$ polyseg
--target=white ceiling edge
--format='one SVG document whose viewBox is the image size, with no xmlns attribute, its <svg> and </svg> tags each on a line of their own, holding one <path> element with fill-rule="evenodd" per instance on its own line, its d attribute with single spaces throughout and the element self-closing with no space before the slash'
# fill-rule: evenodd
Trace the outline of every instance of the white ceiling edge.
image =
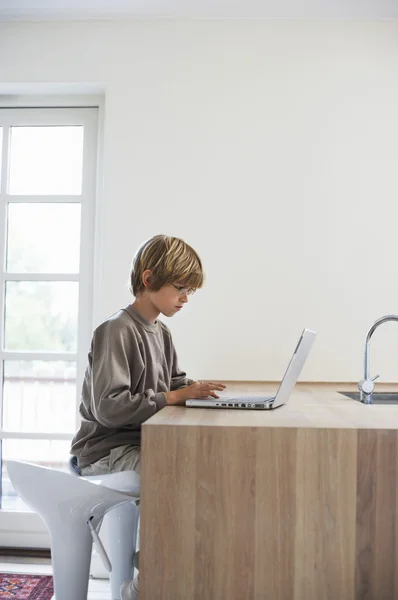
<svg viewBox="0 0 398 600">
<path fill-rule="evenodd" d="M 0 0 L 0 20 L 37 21 L 115 20 L 168 19 L 176 20 L 185 19 L 272 19 L 335 20 L 398 20 L 398 0 L 392 0 Z"/>
<path fill-rule="evenodd" d="M 171 21 L 175 22 L 182 21 L 292 21 L 349 22 L 353 21 L 360 22 L 398 22 L 398 10 L 396 14 L 382 16 L 378 15 L 361 15 L 349 14 L 342 16 L 309 15 L 303 16 L 234 16 L 218 16 L 172 15 L 128 15 L 118 14 L 101 16 L 82 13 L 78 15 L 21 15 L 21 16 L 2 14 L 0 9 L 0 23 L 24 23 L 79 22 L 116 22 L 165 21 Z"/>
</svg>

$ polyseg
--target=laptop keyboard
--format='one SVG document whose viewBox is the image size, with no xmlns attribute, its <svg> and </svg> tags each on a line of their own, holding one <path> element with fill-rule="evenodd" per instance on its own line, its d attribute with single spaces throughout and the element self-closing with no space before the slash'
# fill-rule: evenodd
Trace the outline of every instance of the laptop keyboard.
<svg viewBox="0 0 398 600">
<path fill-rule="evenodd" d="M 262 397 L 256 396 L 234 396 L 230 397 L 222 396 L 218 400 L 225 402 L 255 402 L 261 402 L 268 401 L 274 399 L 274 397 L 272 396 L 266 397 L 260 396 Z"/>
</svg>

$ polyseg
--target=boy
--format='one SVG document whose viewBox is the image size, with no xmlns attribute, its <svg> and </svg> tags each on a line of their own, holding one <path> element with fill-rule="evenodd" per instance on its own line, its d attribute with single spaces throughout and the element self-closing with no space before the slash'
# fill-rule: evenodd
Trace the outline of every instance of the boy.
<svg viewBox="0 0 398 600">
<path fill-rule="evenodd" d="M 188 297 L 203 285 L 204 278 L 201 260 L 195 251 L 180 238 L 158 235 L 145 242 L 139 249 L 134 259 L 130 279 L 130 289 L 135 297 L 135 301 L 109 318 L 94 331 L 83 387 L 80 407 L 81 425 L 72 442 L 71 453 L 77 457 L 82 476 L 97 475 L 125 470 L 140 472 L 140 452 L 141 424 L 165 406 L 183 404 L 190 398 L 218 397 L 216 392 L 225 388 L 223 384 L 211 382 L 196 382 L 187 378 L 185 373 L 179 369 L 177 357 L 169 329 L 157 318 L 161 313 L 170 318 L 181 310 L 188 301 Z M 138 596 L 137 582 L 128 582 L 122 586 L 122 600 L 132 600 Z"/>
</svg>

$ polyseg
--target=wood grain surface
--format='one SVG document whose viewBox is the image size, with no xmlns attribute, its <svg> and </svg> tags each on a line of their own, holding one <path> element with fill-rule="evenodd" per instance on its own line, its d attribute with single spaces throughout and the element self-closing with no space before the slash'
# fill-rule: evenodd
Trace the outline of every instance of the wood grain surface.
<svg viewBox="0 0 398 600">
<path fill-rule="evenodd" d="M 398 598 L 398 577 L 395 566 L 398 556 L 397 501 L 398 407 L 364 406 L 339 396 L 330 387 L 326 390 L 298 391 L 285 407 L 269 412 L 167 408 L 143 425 L 141 487 L 140 600 L 393 600 Z M 373 416 L 373 426 L 367 426 L 369 414 Z"/>
</svg>

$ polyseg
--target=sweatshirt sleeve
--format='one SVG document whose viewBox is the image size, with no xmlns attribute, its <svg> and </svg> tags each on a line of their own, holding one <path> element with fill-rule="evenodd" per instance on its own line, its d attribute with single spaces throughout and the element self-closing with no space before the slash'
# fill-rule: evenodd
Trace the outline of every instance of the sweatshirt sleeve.
<svg viewBox="0 0 398 600">
<path fill-rule="evenodd" d="M 171 392 L 190 385 L 195 381 L 186 377 L 186 373 L 179 368 L 178 363 L 178 359 L 176 351 L 172 342 L 172 367 L 171 388 Z"/>
<path fill-rule="evenodd" d="M 144 367 L 137 336 L 133 331 L 127 331 L 115 321 L 107 321 L 94 332 L 92 348 L 91 389 L 91 409 L 98 422 L 108 428 L 130 427 L 135 429 L 166 405 L 166 397 L 164 392 L 156 393 L 151 389 L 147 389 L 142 393 L 132 394 L 130 390 L 135 390 Z"/>
</svg>

